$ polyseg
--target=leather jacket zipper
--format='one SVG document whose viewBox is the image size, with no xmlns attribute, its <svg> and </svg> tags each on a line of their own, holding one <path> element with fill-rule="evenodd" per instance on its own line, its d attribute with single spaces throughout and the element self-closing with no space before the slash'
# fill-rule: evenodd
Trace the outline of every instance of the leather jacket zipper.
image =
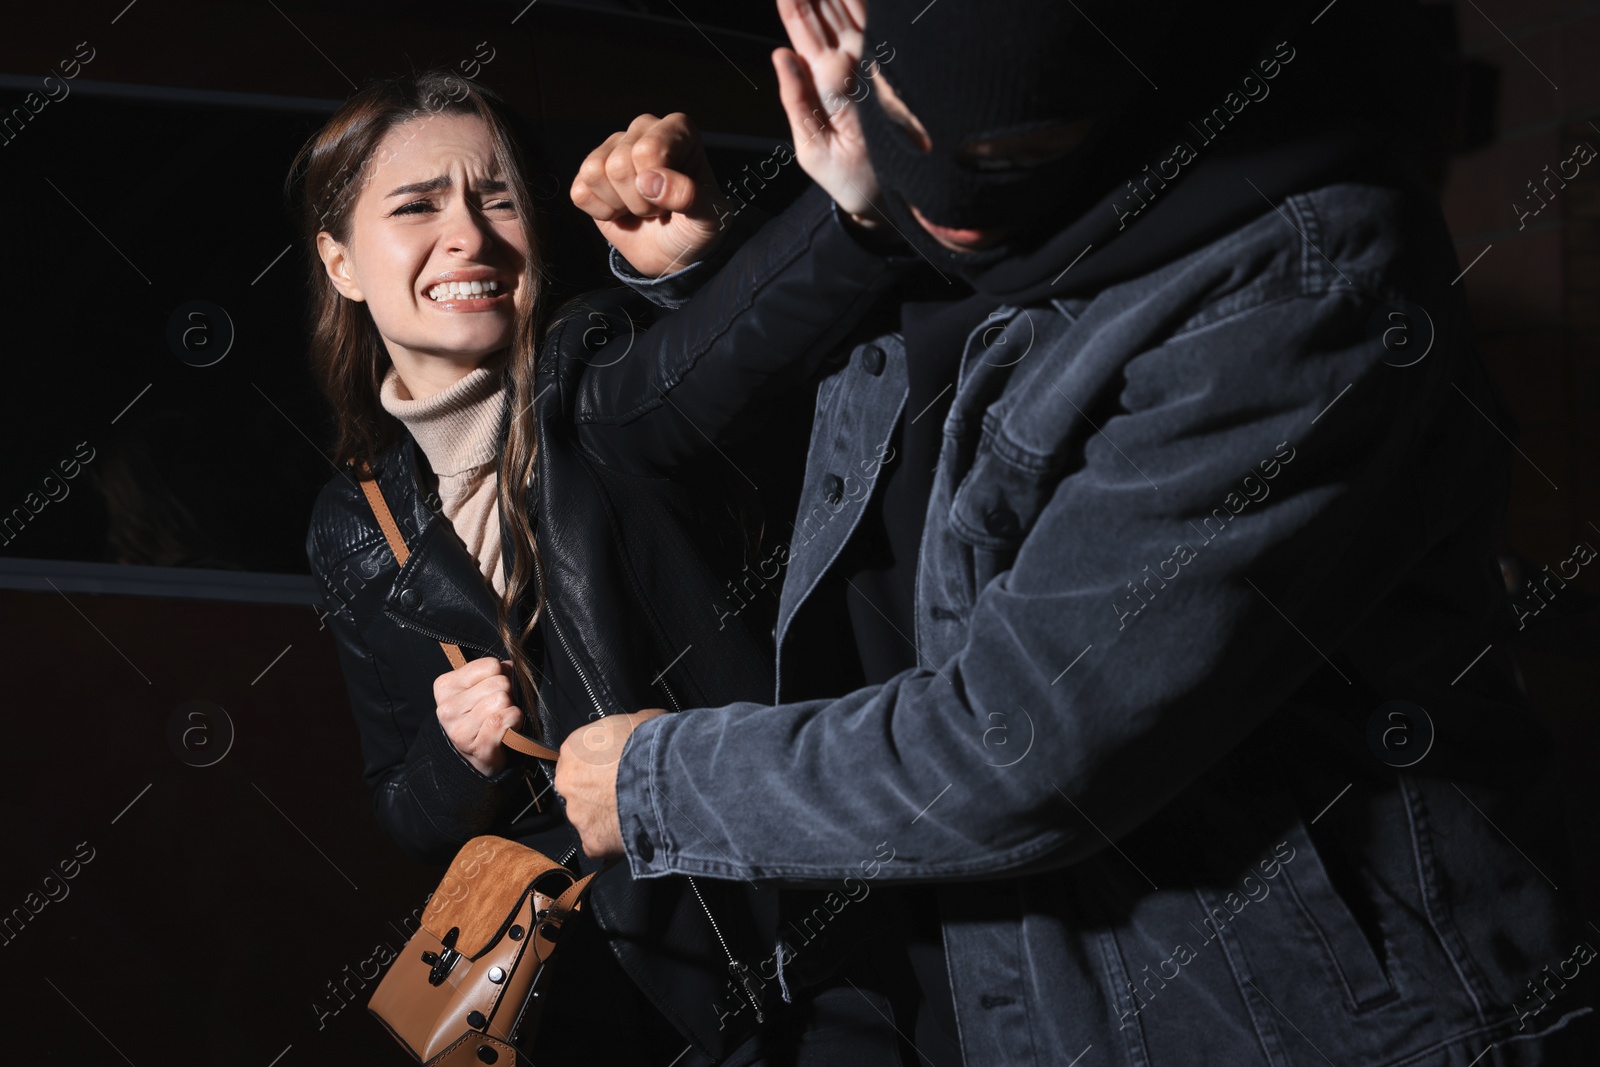
<svg viewBox="0 0 1600 1067">
<path fill-rule="evenodd" d="M 751 1004 L 757 1024 L 763 1023 L 762 999 L 748 965 L 739 960 L 734 956 L 702 895 L 697 882 L 693 876 L 685 876 L 696 898 L 706 915 L 715 935 L 729 960 L 729 973 Z"/>
<path fill-rule="evenodd" d="M 692 876 L 685 876 L 695 896 L 706 916 L 718 941 L 729 960 L 729 973 L 752 1005 L 757 1025 L 763 1023 L 762 999 L 748 965 L 735 957 L 702 894 L 696 879 Z M 664 673 L 657 679 L 675 713 L 682 710 L 667 682 Z"/>
<path fill-rule="evenodd" d="M 765 1022 L 759 993 L 750 974 L 749 967 L 734 956 L 722 932 L 705 900 L 693 876 L 685 876 L 718 941 L 729 960 L 729 971 L 750 1001 L 758 1024 Z M 544 613 L 580 679 L 598 716 L 604 717 L 606 713 L 564 634 L 547 599 L 544 608 Z M 659 680 L 676 712 L 681 710 L 663 675 Z M 542 572 L 535 555 L 536 580 L 543 586 Z"/>
<path fill-rule="evenodd" d="M 606 714 L 599 701 L 595 690 L 574 654 L 547 601 L 544 605 L 544 615 L 549 621 L 563 649 L 578 675 L 583 686 L 596 712 L 602 717 Z M 533 556 L 537 582 L 540 588 L 545 588 L 538 556 L 536 552 Z"/>
<path fill-rule="evenodd" d="M 463 646 L 458 637 L 436 631 L 390 613 L 388 609 L 384 609 L 385 616 L 403 628 L 410 629 L 434 640 L 457 645 L 461 647 L 470 647 L 476 649 L 476 646 L 470 645 Z"/>
</svg>

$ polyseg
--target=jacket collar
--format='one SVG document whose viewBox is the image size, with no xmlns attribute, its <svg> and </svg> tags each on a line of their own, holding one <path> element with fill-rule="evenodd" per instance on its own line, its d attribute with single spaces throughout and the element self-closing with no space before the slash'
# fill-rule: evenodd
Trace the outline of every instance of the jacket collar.
<svg viewBox="0 0 1600 1067">
<path fill-rule="evenodd" d="M 411 554 L 394 579 L 383 605 L 384 613 L 396 622 L 433 638 L 502 657 L 507 655 L 497 627 L 497 597 L 447 520 L 427 507 L 420 491 L 422 483 L 418 448 L 413 437 L 402 426 L 399 446 L 392 451 L 391 477 L 384 480 L 385 495 L 398 521 L 421 533 L 406 539 Z M 412 521 L 404 524 L 401 516 L 409 514 Z M 508 532 L 502 519 L 502 535 Z M 509 555 L 503 547 L 503 561 Z"/>
</svg>

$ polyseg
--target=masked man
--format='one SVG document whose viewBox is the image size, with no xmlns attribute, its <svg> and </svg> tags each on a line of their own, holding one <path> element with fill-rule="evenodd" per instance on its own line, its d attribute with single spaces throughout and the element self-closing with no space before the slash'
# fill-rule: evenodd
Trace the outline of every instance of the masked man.
<svg viewBox="0 0 1600 1067">
<path fill-rule="evenodd" d="M 1543 737 L 1528 719 L 1500 634 L 1510 616 L 1493 549 L 1512 453 L 1500 428 L 1510 422 L 1471 345 L 1453 245 L 1404 135 L 1404 4 L 963 3 L 871 0 L 860 33 L 835 33 L 839 51 L 878 58 L 853 111 L 879 183 L 841 206 L 903 242 L 938 280 L 877 335 L 857 338 L 819 387 L 800 510 L 782 542 L 776 704 L 611 717 L 567 739 L 555 782 L 591 856 L 623 856 L 637 878 L 676 874 L 833 887 L 823 917 L 853 908 L 862 885 L 894 908 L 933 1022 L 916 1033 L 950 1040 L 968 1064 L 1353 1064 L 1468 1065 L 1494 1045 L 1498 1063 L 1551 1063 L 1585 1007 L 1573 943 L 1594 941 L 1562 904 L 1560 811 Z M 775 951 L 783 992 L 806 958 L 801 922 Z"/>
</svg>

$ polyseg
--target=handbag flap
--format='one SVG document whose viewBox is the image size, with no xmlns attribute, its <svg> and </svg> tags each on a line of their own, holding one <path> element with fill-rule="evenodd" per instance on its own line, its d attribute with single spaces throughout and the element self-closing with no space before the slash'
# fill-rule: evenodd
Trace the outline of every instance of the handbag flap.
<svg viewBox="0 0 1600 1067">
<path fill-rule="evenodd" d="M 420 924 L 442 942 L 453 927 L 458 930 L 454 949 L 467 959 L 475 959 L 487 951 L 511 923 L 521 901 L 533 883 L 549 871 L 571 874 L 548 856 L 521 843 L 493 835 L 482 835 L 467 842 L 459 851 L 424 909 Z M 561 891 L 559 887 L 554 892 L 539 895 L 554 898 Z M 549 900 L 538 901 L 540 907 L 549 907 Z"/>
</svg>

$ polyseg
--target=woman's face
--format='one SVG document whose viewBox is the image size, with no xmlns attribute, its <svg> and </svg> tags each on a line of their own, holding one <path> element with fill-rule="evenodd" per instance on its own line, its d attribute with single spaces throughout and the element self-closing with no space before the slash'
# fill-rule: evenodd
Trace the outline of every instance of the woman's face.
<svg viewBox="0 0 1600 1067">
<path fill-rule="evenodd" d="M 511 343 L 516 301 L 525 299 L 527 240 L 507 186 L 495 162 L 488 127 L 479 116 L 437 113 L 416 118 L 391 130 L 375 151 L 367 180 L 353 208 L 350 242 L 342 246 L 326 232 L 319 235 L 319 251 L 334 285 L 347 298 L 365 303 L 395 362 L 419 367 L 427 357 L 442 359 L 468 371 Z"/>
</svg>

